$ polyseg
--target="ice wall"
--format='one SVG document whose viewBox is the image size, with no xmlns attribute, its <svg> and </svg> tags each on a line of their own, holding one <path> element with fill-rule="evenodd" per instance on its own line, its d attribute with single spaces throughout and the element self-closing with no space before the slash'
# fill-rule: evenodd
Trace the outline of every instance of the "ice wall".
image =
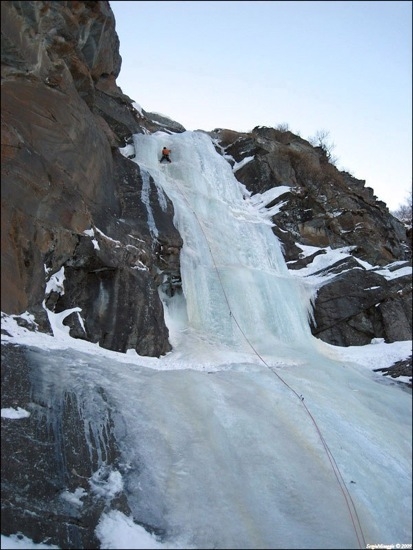
<svg viewBox="0 0 413 550">
<path fill-rule="evenodd" d="M 248 198 L 244 198 L 242 187 L 233 175 L 231 167 L 216 151 L 209 136 L 203 132 L 188 132 L 172 135 L 159 132 L 153 135 L 134 135 L 135 159 L 145 174 L 149 173 L 171 198 L 175 209 L 175 223 L 184 241 L 181 257 L 182 282 L 189 327 L 221 343 L 245 348 L 246 342 L 261 353 L 270 353 L 286 344 L 295 348 L 305 348 L 312 340 L 308 322 L 308 307 L 303 302 L 297 280 L 290 276 L 277 238 L 272 231 L 271 224 L 258 210 Z M 171 149 L 172 164 L 159 164 L 160 152 L 164 145 Z"/>
</svg>

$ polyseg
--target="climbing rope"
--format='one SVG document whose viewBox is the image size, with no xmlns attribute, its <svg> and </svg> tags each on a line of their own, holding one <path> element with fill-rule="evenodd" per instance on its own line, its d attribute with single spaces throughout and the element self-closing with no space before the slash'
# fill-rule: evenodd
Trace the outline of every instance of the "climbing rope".
<svg viewBox="0 0 413 550">
<path fill-rule="evenodd" d="M 220 273 L 215 261 L 208 239 L 201 222 L 196 213 L 189 203 L 185 195 L 181 190 L 179 185 L 175 181 L 175 185 L 195 217 L 202 232 L 212 260 L 230 315 L 246 342 L 254 353 L 267 368 L 299 399 L 315 428 L 325 451 L 344 498 L 348 510 L 358 543 L 360 548 L 366 548 L 366 542 L 361 524 L 354 502 L 346 485 L 340 470 L 334 457 L 314 417 L 304 402 L 304 397 L 291 387 L 263 358 L 253 345 L 241 327 L 233 313 L 229 301 Z"/>
</svg>

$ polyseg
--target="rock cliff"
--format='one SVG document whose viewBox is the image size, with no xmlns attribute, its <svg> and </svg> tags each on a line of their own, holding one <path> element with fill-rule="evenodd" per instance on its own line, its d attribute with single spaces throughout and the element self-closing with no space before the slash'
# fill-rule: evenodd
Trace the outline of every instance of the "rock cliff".
<svg viewBox="0 0 413 550">
<path fill-rule="evenodd" d="M 115 83 L 122 64 L 114 17 L 108 2 L 2 2 L 2 310 L 9 314 L 33 313 L 41 330 L 50 330 L 44 307 L 56 313 L 74 308 L 65 321 L 74 337 L 86 339 L 116 351 L 136 350 L 139 354 L 159 356 L 170 349 L 158 288 L 162 283 L 172 289 L 180 283 L 179 256 L 182 240 L 173 224 L 173 204 L 164 209 L 159 203 L 154 181 L 144 182 L 138 166 L 121 153 L 134 133 L 186 131 L 178 122 L 141 110 Z M 411 262 L 411 245 L 404 227 L 360 180 L 338 170 L 329 162 L 324 150 L 287 131 L 258 127 L 247 134 L 221 129 L 209 133 L 218 151 L 233 165 L 236 176 L 255 197 L 276 186 L 286 186 L 289 191 L 264 208 L 279 207 L 273 217 L 275 233 L 282 243 L 290 270 L 303 268 L 314 258 L 305 255 L 299 245 L 316 247 L 318 255 L 330 248 L 348 247 L 352 255 L 374 266 L 394 265 L 394 270 Z M 363 268 L 359 261 L 336 267 L 337 275 L 319 289 L 314 301 L 313 332 L 321 339 L 336 345 L 363 344 L 378 336 L 390 341 L 411 338 L 411 282 L 409 276 L 397 278 L 397 284 Z M 56 293 L 47 286 L 51 276 L 62 271 L 64 292 Z M 155 217 L 160 233 L 154 238 L 148 226 L 148 206 Z M 143 200 L 143 186 L 149 198 L 149 207 Z"/>
<path fill-rule="evenodd" d="M 401 222 L 391 215 L 385 203 L 377 199 L 372 190 L 346 172 L 340 172 L 328 159 L 325 148 L 312 146 L 309 142 L 288 131 L 256 126 L 249 134 L 220 129 L 210 133 L 216 144 L 217 150 L 223 154 L 233 166 L 236 178 L 245 185 L 249 193 L 259 197 L 278 185 L 285 191 L 264 206 L 273 212 L 274 232 L 283 244 L 285 258 L 290 270 L 300 270 L 311 264 L 318 255 L 327 253 L 328 249 L 347 249 L 349 256 L 342 261 L 319 272 L 326 277 L 326 283 L 318 290 L 314 300 L 314 318 L 312 330 L 316 336 L 329 343 L 342 346 L 367 344 L 375 337 L 381 337 L 390 342 L 410 339 L 412 302 L 411 273 L 394 278 L 385 278 L 380 267 L 389 266 L 392 272 L 411 265 L 411 234 Z M 305 254 L 303 246 L 314 252 Z"/>
<path fill-rule="evenodd" d="M 166 210 L 160 206 L 154 182 L 149 180 L 147 194 L 161 232 L 156 240 L 151 236 L 147 222 L 147 207 L 142 201 L 142 178 L 138 167 L 120 154 L 119 148 L 132 133 L 145 131 L 145 122 L 116 84 L 121 64 L 114 18 L 108 2 L 3 2 L 2 10 L 2 310 L 10 315 L 32 311 L 43 330 L 48 330 L 48 321 L 44 314 L 43 301 L 55 312 L 72 307 L 81 308 L 82 324 L 75 312 L 66 320 L 74 336 L 87 339 L 109 349 L 124 351 L 131 347 L 144 355 L 160 355 L 169 350 L 168 334 L 157 289 L 164 277 L 179 276 L 179 253 L 181 238 L 172 223 L 173 210 L 170 202 Z M 64 267 L 64 294 L 61 298 L 52 292 L 45 298 L 46 282 Z"/>
<path fill-rule="evenodd" d="M 173 223 L 173 204 L 160 202 L 156 186 L 128 157 L 133 155 L 131 135 L 162 130 L 169 133 L 186 131 L 179 123 L 141 109 L 115 83 L 122 65 L 114 17 L 108 1 L 2 1 L 2 311 L 24 322 L 23 312 L 33 314 L 38 331 L 51 332 L 47 312 L 70 312 L 65 320 L 72 336 L 94 342 L 107 349 L 123 352 L 133 348 L 139 355 L 160 356 L 171 350 L 158 288 L 173 293 L 180 285 L 180 251 L 183 241 Z M 305 270 L 332 249 L 344 248 L 349 252 L 342 261 L 321 269 L 325 282 L 314 294 L 313 334 L 327 342 L 341 346 L 366 344 L 373 338 L 384 338 L 388 342 L 411 339 L 411 275 L 385 278 L 383 269 L 395 274 L 411 263 L 411 243 L 405 228 L 362 182 L 334 168 L 322 150 L 288 131 L 259 127 L 246 134 L 220 128 L 208 132 L 218 152 L 226 158 L 251 199 L 272 215 L 274 233 L 282 243 L 287 264 L 292 271 Z M 19 428 L 2 421 L 2 534 L 12 534 L 25 525 L 25 534 L 37 542 L 47 539 L 63 548 L 97 548 L 95 526 L 106 504 L 105 499 L 85 497 L 81 512 L 61 495 L 104 482 L 109 474 L 102 467 L 102 459 L 110 466 L 118 464 L 119 452 L 113 430 L 113 420 L 104 390 L 95 390 L 89 401 L 97 407 L 103 436 L 78 416 L 87 403 L 79 403 L 75 389 L 64 392 L 58 380 L 46 380 L 51 395 L 43 394 L 45 364 L 50 366 L 50 376 L 58 370 L 59 360 L 70 366 L 70 351 L 55 358 L 37 350 L 7 344 L 2 346 L 2 407 L 31 403 L 32 416 L 20 420 Z M 109 505 L 128 514 L 128 505 L 121 493 Z M 155 237 L 148 221 L 149 211 L 159 231 Z M 275 188 L 283 189 L 269 202 L 265 194 Z"/>
</svg>

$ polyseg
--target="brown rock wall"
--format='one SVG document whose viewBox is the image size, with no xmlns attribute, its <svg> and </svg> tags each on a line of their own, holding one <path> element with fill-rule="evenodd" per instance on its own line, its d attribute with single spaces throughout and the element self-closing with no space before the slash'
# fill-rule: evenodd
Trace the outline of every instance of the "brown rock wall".
<svg viewBox="0 0 413 550">
<path fill-rule="evenodd" d="M 140 199 L 140 176 L 138 168 L 119 154 L 118 149 L 133 132 L 142 132 L 132 101 L 115 85 L 121 62 L 114 18 L 108 2 L 16 2 L 2 2 L 2 311 L 11 314 L 20 314 L 27 310 L 42 318 L 42 326 L 45 330 L 42 304 L 45 297 L 52 311 L 62 311 L 66 307 L 80 307 L 86 331 L 80 329 L 77 314 L 66 319 L 73 336 L 87 339 L 114 350 L 123 351 L 131 347 L 143 354 L 158 355 L 169 350 L 168 334 L 157 289 L 161 282 L 158 250 L 162 243 L 178 251 L 182 243 L 172 223 L 173 211 L 171 204 L 165 218 L 152 196 L 156 219 L 166 227 L 159 243 L 148 231 L 145 206 Z M 63 296 L 45 296 L 46 282 L 63 267 L 65 272 Z M 85 239 L 84 231 L 94 228 L 105 245 L 98 252 L 93 246 L 78 248 Z M 179 268 L 174 255 L 163 256 L 163 269 L 175 275 Z M 127 224 L 119 221 L 127 211 L 132 211 Z M 119 243 L 115 248 L 106 244 L 115 241 Z M 79 249 L 85 253 L 85 257 L 79 258 Z M 136 249 L 136 242 L 144 243 Z"/>
</svg>

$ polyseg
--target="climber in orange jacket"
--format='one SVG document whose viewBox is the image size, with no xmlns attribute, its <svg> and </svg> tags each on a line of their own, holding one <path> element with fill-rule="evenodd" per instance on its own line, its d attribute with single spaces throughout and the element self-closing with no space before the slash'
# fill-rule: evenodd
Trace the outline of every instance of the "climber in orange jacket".
<svg viewBox="0 0 413 550">
<path fill-rule="evenodd" d="M 165 160 L 171 163 L 171 159 L 170 161 L 169 155 L 171 152 L 171 150 L 166 147 L 163 147 L 162 152 L 162 156 L 160 160 L 160 164 L 161 163 Z"/>
</svg>

